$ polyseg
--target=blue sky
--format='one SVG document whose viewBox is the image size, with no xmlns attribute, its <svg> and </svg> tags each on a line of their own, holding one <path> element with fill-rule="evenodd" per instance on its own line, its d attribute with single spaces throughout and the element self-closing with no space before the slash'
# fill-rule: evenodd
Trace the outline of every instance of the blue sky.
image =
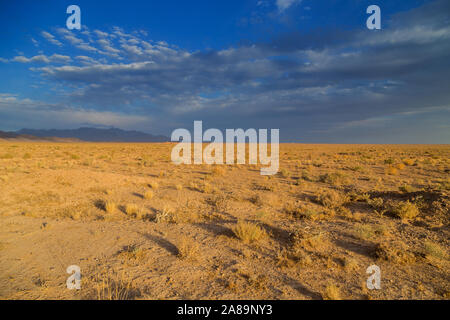
<svg viewBox="0 0 450 320">
<path fill-rule="evenodd" d="M 194 120 L 204 120 L 204 128 L 279 128 L 282 141 L 348 143 L 450 143 L 450 3 L 444 0 L 378 1 L 348 0 L 134 1 L 1 1 L 0 13 L 0 130 L 17 130 L 23 128 L 77 128 L 81 126 L 116 127 L 169 135 L 173 129 L 181 127 L 191 129 Z M 366 9 L 371 3 L 380 6 L 382 14 L 382 30 L 371 31 L 366 28 Z M 81 9 L 82 30 L 69 30 L 65 27 L 66 7 L 76 3 Z"/>
</svg>

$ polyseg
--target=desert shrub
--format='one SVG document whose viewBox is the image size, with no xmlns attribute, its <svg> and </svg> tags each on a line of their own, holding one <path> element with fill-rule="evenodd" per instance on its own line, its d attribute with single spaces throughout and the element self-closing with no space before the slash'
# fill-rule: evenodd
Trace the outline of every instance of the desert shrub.
<svg viewBox="0 0 450 320">
<path fill-rule="evenodd" d="M 220 194 L 215 195 L 208 198 L 207 201 L 210 205 L 211 205 L 218 211 L 223 212 L 227 210 L 228 206 L 228 197 L 224 194 L 220 193 Z"/>
<path fill-rule="evenodd" d="M 403 164 L 404 164 L 408 166 L 413 166 L 415 164 L 415 160 L 411 159 L 405 159 L 403 160 Z"/>
<path fill-rule="evenodd" d="M 139 209 L 139 207 L 135 204 L 127 204 L 125 208 L 125 210 L 126 214 L 131 215 L 136 214 Z"/>
<path fill-rule="evenodd" d="M 256 194 L 252 195 L 249 199 L 250 202 L 257 206 L 262 206 L 263 203 L 262 200 L 261 196 L 259 194 Z"/>
<path fill-rule="evenodd" d="M 398 169 L 392 166 L 390 166 L 385 169 L 385 173 L 389 175 L 397 175 L 398 173 Z"/>
<path fill-rule="evenodd" d="M 210 183 L 203 181 L 202 183 L 190 182 L 189 187 L 192 189 L 202 193 L 211 193 L 215 190 L 214 189 Z"/>
<path fill-rule="evenodd" d="M 320 182 L 327 183 L 333 185 L 339 185 L 344 183 L 348 180 L 347 179 L 346 175 L 340 172 L 336 172 L 332 173 L 327 173 L 319 177 Z"/>
<path fill-rule="evenodd" d="M 321 204 L 325 207 L 328 208 L 339 208 L 349 200 L 347 196 L 340 193 L 334 190 L 327 189 L 323 189 L 321 190 L 320 190 L 316 197 L 317 202 Z"/>
<path fill-rule="evenodd" d="M 178 258 L 183 259 L 196 260 L 197 257 L 199 252 L 199 245 L 191 239 L 187 237 L 183 237 L 179 245 L 178 246 Z"/>
<path fill-rule="evenodd" d="M 173 209 L 167 206 L 166 206 L 161 210 L 160 210 L 156 213 L 155 220 L 156 223 L 174 223 L 175 221 L 174 215 L 175 213 Z"/>
<path fill-rule="evenodd" d="M 264 239 L 267 235 L 266 231 L 260 227 L 258 225 L 246 222 L 240 221 L 232 229 L 236 237 L 243 241 L 245 243 L 250 243 L 258 241 Z"/>
<path fill-rule="evenodd" d="M 369 198 L 370 200 L 370 196 L 368 193 L 352 192 L 348 194 L 349 200 L 353 202 L 368 202 Z"/>
<path fill-rule="evenodd" d="M 160 171 L 158 175 L 159 178 L 167 177 L 168 175 L 166 171 Z"/>
<path fill-rule="evenodd" d="M 370 225 L 366 224 L 364 225 L 358 225 L 355 229 L 355 233 L 354 231 L 355 236 L 361 239 L 366 240 L 370 240 L 375 238 L 379 236 L 385 236 L 389 233 L 386 227 L 382 225 Z"/>
<path fill-rule="evenodd" d="M 8 153 L 0 155 L 0 159 L 12 159 L 15 157 L 12 155 L 13 154 Z"/>
<path fill-rule="evenodd" d="M 279 172 L 279 175 L 284 178 L 289 178 L 291 175 L 290 171 L 285 168 L 281 168 Z"/>
<path fill-rule="evenodd" d="M 323 298 L 327 300 L 341 300 L 341 295 L 340 290 L 337 286 L 333 284 L 328 284 L 330 285 L 327 285 L 323 294 Z"/>
<path fill-rule="evenodd" d="M 309 208 L 298 205 L 296 203 L 290 202 L 284 206 L 283 211 L 290 215 L 294 216 L 296 218 L 303 219 L 307 219 L 313 221 L 323 220 L 327 217 L 324 213 L 324 212 L 316 210 L 312 208 Z"/>
<path fill-rule="evenodd" d="M 354 259 L 349 257 L 345 257 L 347 258 L 344 258 L 343 263 L 344 268 L 347 272 L 351 272 L 357 270 L 359 266 L 358 265 L 357 260 Z"/>
<path fill-rule="evenodd" d="M 322 253 L 328 251 L 331 246 L 328 236 L 324 233 L 309 233 L 302 230 L 298 230 L 291 235 L 292 248 L 293 252 L 300 253 L 305 251 Z"/>
<path fill-rule="evenodd" d="M 405 164 L 401 163 L 400 163 L 396 165 L 396 168 L 399 170 L 403 170 L 405 168 Z"/>
<path fill-rule="evenodd" d="M 406 184 L 404 185 L 403 185 L 399 187 L 399 191 L 403 192 L 404 193 L 410 193 L 415 191 L 415 189 L 411 186 Z"/>
<path fill-rule="evenodd" d="M 381 198 L 375 198 L 371 199 L 368 199 L 367 202 L 369 205 L 371 207 L 376 210 L 380 210 L 384 209 L 384 200 Z"/>
<path fill-rule="evenodd" d="M 29 153 L 25 153 L 23 157 L 23 159 L 31 159 L 31 154 Z"/>
<path fill-rule="evenodd" d="M 315 180 L 315 179 L 311 173 L 312 172 L 307 171 L 303 170 L 305 171 L 302 171 L 301 176 L 302 179 L 309 182 L 314 182 Z"/>
<path fill-rule="evenodd" d="M 134 284 L 130 277 L 125 276 L 123 273 L 119 276 L 101 275 L 97 276 L 95 281 L 94 288 L 95 292 L 93 296 L 88 296 L 87 298 L 91 299 L 95 298 L 99 300 L 132 300 L 141 295 L 140 291 Z"/>
<path fill-rule="evenodd" d="M 226 169 L 222 166 L 214 166 L 214 168 L 212 170 L 212 174 L 216 176 L 221 176 L 225 175 L 226 171 Z"/>
<path fill-rule="evenodd" d="M 142 248 L 135 245 L 128 245 L 130 246 L 125 246 L 123 250 L 120 252 L 118 256 L 122 257 L 127 260 L 136 260 L 141 261 L 145 259 L 147 253 L 145 249 Z"/>
<path fill-rule="evenodd" d="M 426 257 L 430 258 L 435 258 L 443 260 L 448 260 L 448 254 L 445 248 L 441 247 L 440 245 L 435 243 L 428 240 L 426 240 L 424 245 L 425 253 Z"/>
<path fill-rule="evenodd" d="M 108 213 L 114 213 L 116 211 L 117 207 L 116 203 L 112 201 L 106 201 L 106 203 L 104 205 L 105 211 Z"/>
<path fill-rule="evenodd" d="M 137 205 L 135 204 L 127 204 L 125 208 L 125 211 L 127 215 L 140 219 L 142 219 L 145 217 L 145 213 L 144 210 Z"/>
<path fill-rule="evenodd" d="M 278 186 L 277 182 L 273 182 L 271 181 L 269 182 L 264 182 L 260 184 L 255 184 L 253 185 L 253 189 L 257 190 L 266 191 L 274 191 L 276 190 Z"/>
<path fill-rule="evenodd" d="M 419 209 L 416 204 L 411 202 L 408 200 L 406 201 L 397 203 L 392 206 L 392 212 L 397 216 L 402 219 L 407 220 L 412 220 L 416 218 L 419 214 L 420 213 Z"/>
<path fill-rule="evenodd" d="M 184 187 L 180 184 L 178 184 L 175 186 L 176 190 L 181 191 L 183 188 Z"/>
<path fill-rule="evenodd" d="M 394 159 L 390 158 L 387 159 L 386 160 L 385 158 L 384 163 L 390 165 L 394 164 L 395 160 L 394 162 Z"/>
<path fill-rule="evenodd" d="M 414 262 L 415 258 L 413 254 L 409 252 L 407 246 L 403 242 L 399 241 L 395 241 L 389 242 L 385 241 L 376 244 L 373 251 L 373 256 L 378 259 L 400 264 L 405 264 Z"/>
<path fill-rule="evenodd" d="M 152 199 L 154 195 L 154 193 L 150 190 L 146 191 L 144 194 L 144 198 L 148 200 Z"/>
<path fill-rule="evenodd" d="M 152 189 L 157 190 L 159 187 L 159 185 L 157 181 L 153 181 L 149 183 L 149 185 Z"/>
</svg>

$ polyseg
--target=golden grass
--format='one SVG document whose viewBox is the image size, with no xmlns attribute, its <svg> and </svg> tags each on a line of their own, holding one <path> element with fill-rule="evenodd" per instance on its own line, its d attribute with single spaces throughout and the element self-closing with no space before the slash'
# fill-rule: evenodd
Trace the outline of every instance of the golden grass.
<svg viewBox="0 0 450 320">
<path fill-rule="evenodd" d="M 324 292 L 323 297 L 326 300 L 341 300 L 341 294 L 340 290 L 337 286 L 333 284 L 328 284 L 330 285 L 327 285 Z"/>
<path fill-rule="evenodd" d="M 251 243 L 259 241 L 267 237 L 267 235 L 266 231 L 257 225 L 252 223 L 240 221 L 232 229 L 236 237 L 245 243 Z"/>
<path fill-rule="evenodd" d="M 427 240 L 424 244 L 425 253 L 428 258 L 435 258 L 443 260 L 448 260 L 448 254 L 447 250 L 438 244 L 431 241 Z"/>
<path fill-rule="evenodd" d="M 414 220 L 420 213 L 419 209 L 416 204 L 413 203 L 408 200 L 407 201 L 401 202 L 398 203 L 393 206 L 392 210 L 395 215 L 404 220 Z"/>
<path fill-rule="evenodd" d="M 144 193 L 144 198 L 147 200 L 151 200 L 154 196 L 154 195 L 153 191 L 149 190 Z"/>
<path fill-rule="evenodd" d="M 287 279 L 296 279 L 314 292 L 323 294 L 324 298 L 335 299 L 348 294 L 350 299 L 364 297 L 358 282 L 366 277 L 367 264 L 378 264 L 384 270 L 397 270 L 393 273 L 383 272 L 383 282 L 402 283 L 402 287 L 386 285 L 382 291 L 370 292 L 372 298 L 401 299 L 443 299 L 448 289 L 448 240 L 443 231 L 448 223 L 450 150 L 448 146 L 308 145 L 281 144 L 280 149 L 280 174 L 268 177 L 260 175 L 259 166 L 247 165 L 199 166 L 173 165 L 170 161 L 171 144 L 44 144 L 0 143 L 1 210 L 0 223 L 4 229 L 1 266 L 17 284 L 36 276 L 29 270 L 17 270 L 14 261 L 22 260 L 23 264 L 39 261 L 46 270 L 54 265 L 46 250 L 61 247 L 60 237 L 75 245 L 74 250 L 69 250 L 67 258 L 78 262 L 80 252 L 86 252 L 81 263 L 86 278 L 103 266 L 111 270 L 126 270 L 134 280 L 133 284 L 105 275 L 103 284 L 99 282 L 99 299 L 133 299 L 139 297 L 133 289 L 139 288 L 148 299 L 173 298 L 186 295 L 210 299 L 304 299 L 309 297 Z M 5 285 L 6 299 L 19 295 L 29 298 L 69 297 L 72 293 L 48 282 L 49 291 L 31 287 L 20 293 L 12 280 Z M 333 288 L 326 293 L 324 279 L 338 279 L 338 294 Z M 121 249 L 129 243 L 139 244 L 138 248 Z M 425 291 L 416 290 L 416 283 L 424 283 Z M 205 281 L 215 284 L 214 291 L 204 285 Z M 267 276 L 259 285 L 259 274 Z M 394 174 L 384 172 L 393 167 Z M 22 248 L 12 245 L 18 242 Z M 35 231 L 24 237 L 29 230 Z"/>
<path fill-rule="evenodd" d="M 112 213 L 116 212 L 117 208 L 117 206 L 115 202 L 111 201 L 106 201 L 105 206 L 105 211 L 108 213 Z"/>
<path fill-rule="evenodd" d="M 149 181 L 149 185 L 152 189 L 157 190 L 159 187 L 159 183 L 156 181 L 151 181 L 150 183 Z"/>
<path fill-rule="evenodd" d="M 180 259 L 195 260 L 198 258 L 199 250 L 199 245 L 195 241 L 190 238 L 185 236 L 182 239 L 177 247 L 178 249 L 178 256 Z"/>
<path fill-rule="evenodd" d="M 338 208 L 340 207 L 349 201 L 349 197 L 337 191 L 329 189 L 321 189 L 317 194 L 316 198 L 318 202 L 327 208 Z"/>
<path fill-rule="evenodd" d="M 107 276 L 109 275 L 98 276 L 97 280 L 95 284 L 95 298 L 98 300 L 131 300 L 140 295 L 140 292 L 138 288 L 136 288 L 133 282 L 129 276 L 125 276 L 122 272 L 120 276 Z"/>
</svg>

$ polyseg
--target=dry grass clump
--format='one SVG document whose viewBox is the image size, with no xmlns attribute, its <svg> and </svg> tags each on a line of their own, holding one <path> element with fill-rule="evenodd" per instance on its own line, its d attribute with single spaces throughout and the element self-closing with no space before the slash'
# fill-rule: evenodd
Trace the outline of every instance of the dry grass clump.
<svg viewBox="0 0 450 320">
<path fill-rule="evenodd" d="M 116 212 L 117 208 L 117 206 L 115 202 L 111 201 L 106 201 L 106 203 L 104 205 L 105 211 L 108 213 L 112 213 Z"/>
<path fill-rule="evenodd" d="M 159 185 L 157 181 L 151 181 L 149 184 L 149 185 L 152 189 L 157 190 L 159 187 Z"/>
<path fill-rule="evenodd" d="M 380 236 L 386 236 L 388 235 L 388 231 L 386 227 L 382 225 L 372 225 L 367 224 L 363 225 L 359 225 L 355 228 L 354 233 L 355 236 L 360 239 L 366 240 L 370 240 L 376 238 Z"/>
<path fill-rule="evenodd" d="M 95 290 L 95 298 L 98 300 L 132 300 L 141 295 L 140 290 L 136 287 L 131 279 L 122 273 L 120 276 L 116 275 L 117 276 L 101 275 L 97 276 L 96 282 L 94 286 Z M 88 297 L 91 299 L 94 297 Z"/>
<path fill-rule="evenodd" d="M 123 249 L 118 255 L 123 257 L 127 260 L 136 260 L 141 261 L 145 258 L 147 253 L 146 250 L 135 245 L 131 245 L 124 247 L 124 251 Z"/>
<path fill-rule="evenodd" d="M 319 177 L 319 181 L 325 183 L 332 185 L 340 185 L 346 183 L 348 179 L 345 174 L 344 174 L 340 172 L 336 172 L 332 173 L 327 173 Z"/>
<path fill-rule="evenodd" d="M 0 155 L 0 159 L 12 159 L 15 157 L 11 154 L 7 153 Z"/>
<path fill-rule="evenodd" d="M 135 214 L 139 211 L 139 207 L 135 204 L 127 204 L 125 208 L 125 210 L 126 214 L 131 215 Z"/>
<path fill-rule="evenodd" d="M 175 213 L 173 209 L 168 206 L 166 206 L 161 210 L 160 210 L 156 213 L 155 220 L 156 223 L 175 223 L 174 213 L 175 215 Z"/>
<path fill-rule="evenodd" d="M 345 271 L 350 272 L 356 271 L 359 267 L 359 266 L 356 260 L 348 257 L 347 257 L 343 260 L 343 264 Z"/>
<path fill-rule="evenodd" d="M 339 208 L 349 200 L 347 196 L 340 193 L 334 190 L 328 189 L 323 189 L 321 190 L 320 190 L 316 197 L 317 202 L 323 205 L 324 207 L 329 208 Z"/>
<path fill-rule="evenodd" d="M 250 243 L 258 241 L 263 239 L 267 237 L 267 235 L 266 231 L 257 225 L 256 224 L 240 221 L 232 229 L 236 237 L 243 241 L 245 243 Z"/>
<path fill-rule="evenodd" d="M 396 203 L 398 204 L 393 205 L 392 210 L 393 213 L 400 218 L 404 220 L 413 220 L 418 216 L 420 212 L 419 209 L 416 204 L 411 202 L 408 199 L 407 201 Z"/>
<path fill-rule="evenodd" d="M 279 172 L 279 175 L 284 178 L 289 178 L 291 175 L 290 171 L 285 168 L 281 168 Z"/>
<path fill-rule="evenodd" d="M 411 193 L 415 191 L 415 190 L 412 186 L 405 184 L 399 187 L 399 191 L 403 192 L 404 193 Z"/>
<path fill-rule="evenodd" d="M 228 198 L 225 194 L 221 193 L 216 195 L 210 196 L 206 201 L 218 211 L 221 212 L 225 212 L 228 208 Z"/>
<path fill-rule="evenodd" d="M 153 191 L 149 190 L 144 193 L 144 198 L 148 200 L 151 200 L 152 199 L 154 195 Z"/>
<path fill-rule="evenodd" d="M 405 168 L 405 164 L 401 163 L 400 163 L 395 166 L 398 170 L 403 170 Z"/>
<path fill-rule="evenodd" d="M 197 183 L 192 181 L 191 183 L 190 181 L 189 187 L 194 190 L 203 193 L 211 193 L 215 190 L 214 189 L 210 183 L 204 181 L 201 183 Z"/>
<path fill-rule="evenodd" d="M 398 169 L 392 166 L 390 166 L 385 169 L 385 173 L 389 175 L 397 175 L 398 173 Z"/>
<path fill-rule="evenodd" d="M 196 260 L 198 256 L 199 252 L 199 247 L 198 243 L 187 237 L 183 237 L 179 245 L 178 246 L 178 257 L 181 259 L 192 260 Z"/>
<path fill-rule="evenodd" d="M 261 196 L 259 194 L 256 194 L 252 195 L 249 199 L 250 202 L 257 206 L 262 206 L 263 204 L 263 202 Z"/>
<path fill-rule="evenodd" d="M 137 205 L 135 204 L 127 204 L 125 207 L 125 211 L 127 215 L 140 219 L 143 219 L 145 215 L 145 214 L 144 210 Z"/>
<path fill-rule="evenodd" d="M 315 210 L 317 209 L 305 207 L 292 202 L 290 202 L 285 205 L 283 210 L 288 214 L 300 219 L 307 219 L 312 221 L 316 221 L 323 220 L 330 216 L 331 215 L 326 215 L 323 211 Z"/>
<path fill-rule="evenodd" d="M 181 184 L 176 184 L 175 188 L 177 189 L 175 190 L 181 191 L 183 189 L 183 185 Z"/>
<path fill-rule="evenodd" d="M 373 208 L 375 213 L 381 217 L 385 214 L 388 210 L 383 199 L 381 198 L 374 198 L 372 199 L 368 199 L 367 202 L 370 207 Z"/>
<path fill-rule="evenodd" d="M 253 185 L 253 189 L 257 190 L 266 191 L 270 191 L 272 192 L 277 190 L 278 185 L 276 181 L 268 181 L 260 184 L 255 184 Z"/>
<path fill-rule="evenodd" d="M 337 286 L 333 284 L 328 284 L 330 285 L 327 285 L 323 294 L 322 295 L 325 300 L 342 300 L 340 290 Z"/>
<path fill-rule="evenodd" d="M 214 166 L 214 168 L 212 170 L 212 174 L 216 176 L 224 176 L 226 172 L 226 169 L 222 166 Z"/>
<path fill-rule="evenodd" d="M 374 248 L 373 254 L 375 258 L 386 261 L 394 263 L 402 264 L 406 264 L 415 262 L 415 258 L 413 254 L 408 251 L 406 244 L 400 241 L 393 241 L 389 242 L 385 241 L 376 244 Z"/>
<path fill-rule="evenodd" d="M 426 258 L 436 258 L 442 260 L 448 260 L 448 254 L 446 249 L 442 247 L 439 244 L 426 240 L 424 246 Z"/>
<path fill-rule="evenodd" d="M 404 164 L 408 166 L 413 166 L 415 164 L 415 160 L 413 159 L 405 159 L 403 160 L 403 164 Z"/>
<path fill-rule="evenodd" d="M 298 253 L 304 250 L 314 253 L 321 253 L 326 252 L 330 248 L 331 244 L 329 239 L 327 235 L 321 232 L 316 234 L 307 232 L 300 230 L 298 230 L 291 236 L 292 248 L 294 252 Z"/>
</svg>

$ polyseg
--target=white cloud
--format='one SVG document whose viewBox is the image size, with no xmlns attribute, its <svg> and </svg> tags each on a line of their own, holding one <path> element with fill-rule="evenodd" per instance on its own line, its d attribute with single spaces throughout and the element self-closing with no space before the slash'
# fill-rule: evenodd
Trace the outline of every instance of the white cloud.
<svg viewBox="0 0 450 320">
<path fill-rule="evenodd" d="M 283 12 L 284 11 L 290 7 L 295 4 L 297 4 L 301 3 L 302 0 L 276 0 L 276 4 L 279 11 L 279 12 Z"/>
<path fill-rule="evenodd" d="M 94 33 L 97 34 L 98 38 L 99 37 L 105 38 L 108 37 L 109 34 L 105 32 L 98 30 L 94 30 Z"/>
<path fill-rule="evenodd" d="M 30 63 L 34 62 L 43 63 L 49 63 L 53 62 L 60 63 L 66 63 L 71 61 L 71 58 L 68 56 L 56 54 L 51 55 L 53 56 L 39 55 L 37 55 L 30 58 L 28 58 L 24 56 L 16 56 L 11 60 L 17 62 L 22 63 Z"/>
<path fill-rule="evenodd" d="M 56 39 L 53 35 L 48 32 L 42 30 L 41 35 L 53 44 L 58 46 L 62 46 L 62 43 Z"/>
<path fill-rule="evenodd" d="M 48 126 L 55 127 L 55 123 L 60 128 L 75 127 L 84 125 L 103 126 L 110 126 L 133 129 L 137 126 L 144 128 L 153 122 L 150 116 L 129 115 L 118 112 L 91 110 L 93 109 L 78 108 L 28 99 L 19 99 L 15 94 L 0 94 L 0 115 L 6 119 L 13 118 L 15 123 L 22 127 L 28 127 L 31 125 L 35 127 L 43 127 Z M 20 112 L 16 111 L 20 108 Z"/>
<path fill-rule="evenodd" d="M 39 46 L 39 42 L 33 38 L 31 38 L 31 40 L 36 48 L 37 47 Z"/>
</svg>

